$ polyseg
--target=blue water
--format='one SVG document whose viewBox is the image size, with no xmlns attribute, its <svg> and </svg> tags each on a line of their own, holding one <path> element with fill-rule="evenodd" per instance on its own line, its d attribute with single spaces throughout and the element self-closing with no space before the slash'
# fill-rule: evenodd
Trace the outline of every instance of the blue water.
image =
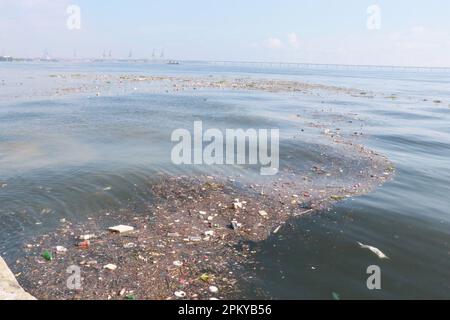
<svg viewBox="0 0 450 320">
<path fill-rule="evenodd" d="M 61 217 L 82 218 L 104 209 L 117 208 L 147 195 L 140 188 L 154 173 L 182 174 L 184 169 L 168 166 L 168 136 L 173 129 L 187 126 L 200 118 L 211 127 L 267 127 L 280 126 L 286 138 L 304 128 L 301 139 L 287 145 L 293 158 L 281 155 L 284 164 L 308 167 L 322 158 L 316 147 L 326 145 L 318 138 L 320 131 L 304 125 L 309 121 L 317 121 L 331 128 L 364 133 L 357 141 L 388 157 L 396 167 L 394 179 L 366 195 L 342 202 L 328 211 L 291 220 L 279 233 L 256 245 L 258 266 L 254 278 L 247 280 L 245 297 L 268 297 L 292 299 L 331 299 L 334 293 L 345 299 L 372 298 L 450 298 L 450 112 L 450 73 L 438 72 L 355 70 L 321 70 L 199 64 L 168 65 L 131 63 L 2 63 L 0 69 L 0 123 L 0 185 L 5 185 L 0 190 L 0 253 L 7 258 L 20 254 L 20 243 L 29 237 L 52 229 Z M 66 84 L 66 79 L 50 78 L 51 74 L 76 74 L 93 75 L 159 75 L 199 77 L 217 76 L 221 77 L 292 80 L 359 89 L 363 95 L 329 93 L 304 95 L 250 91 L 204 90 L 166 94 L 165 89 L 148 92 L 128 86 L 95 97 L 97 89 L 81 95 L 54 96 L 55 87 Z M 382 290 L 369 290 L 366 285 L 368 265 L 378 265 L 381 269 Z M 358 248 L 357 241 L 377 247 L 390 257 L 381 261 L 372 252 Z M 216 174 L 242 174 L 253 180 L 252 174 L 238 168 L 218 168 Z M 305 121 L 296 128 L 289 117 L 300 114 Z M 74 79 L 71 84 L 83 84 L 84 80 Z M 113 193 L 105 192 L 103 188 L 112 186 Z M 345 158 L 345 154 L 337 153 L 333 156 Z M 47 207 L 52 213 L 42 214 Z"/>
</svg>

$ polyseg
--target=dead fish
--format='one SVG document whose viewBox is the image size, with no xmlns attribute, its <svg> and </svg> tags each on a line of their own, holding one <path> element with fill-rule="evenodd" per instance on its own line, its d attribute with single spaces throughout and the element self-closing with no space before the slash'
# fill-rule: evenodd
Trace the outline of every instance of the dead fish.
<svg viewBox="0 0 450 320">
<path fill-rule="evenodd" d="M 381 259 L 389 259 L 389 257 L 385 255 L 382 251 L 375 247 L 367 245 L 362 244 L 361 242 L 357 242 L 360 247 L 366 249 L 367 249 L 371 251 L 375 254 Z"/>
</svg>

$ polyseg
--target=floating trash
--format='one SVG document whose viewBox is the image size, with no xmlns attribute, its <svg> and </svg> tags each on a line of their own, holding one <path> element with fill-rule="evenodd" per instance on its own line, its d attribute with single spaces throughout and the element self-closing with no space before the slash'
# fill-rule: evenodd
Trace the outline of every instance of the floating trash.
<svg viewBox="0 0 450 320">
<path fill-rule="evenodd" d="M 175 290 L 174 295 L 179 298 L 184 298 L 186 297 L 186 293 L 183 291 L 176 291 Z"/>
</svg>

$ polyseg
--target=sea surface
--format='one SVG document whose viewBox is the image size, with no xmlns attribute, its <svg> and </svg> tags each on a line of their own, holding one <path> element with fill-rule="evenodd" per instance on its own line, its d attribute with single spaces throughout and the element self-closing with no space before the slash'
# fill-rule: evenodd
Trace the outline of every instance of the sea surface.
<svg viewBox="0 0 450 320">
<path fill-rule="evenodd" d="M 262 179 L 255 170 L 239 166 L 176 166 L 170 160 L 171 132 L 178 128 L 192 129 L 194 121 L 202 121 L 206 128 L 280 128 L 280 166 L 294 166 L 301 171 L 317 164 L 324 166 L 332 162 L 352 161 L 353 157 L 340 150 L 334 150 L 323 133 L 324 128 L 357 135 L 357 142 L 389 158 L 396 168 L 394 178 L 370 193 L 340 202 L 328 210 L 292 220 L 282 231 L 255 245 L 259 249 L 256 258 L 261 266 L 247 282 L 245 297 L 268 297 L 276 299 L 450 299 L 450 72 L 436 71 L 356 69 L 314 69 L 268 66 L 222 65 L 199 63 L 172 65 L 152 63 L 101 62 L 93 63 L 5 63 L 0 63 L 0 253 L 10 264 L 23 254 L 23 245 L 38 235 L 49 232 L 58 226 L 60 219 L 83 220 L 101 211 L 119 209 L 131 202 L 147 200 L 146 186 L 159 174 L 205 174 L 242 177 L 247 182 Z M 362 94 L 342 94 L 331 91 L 306 94 L 201 88 L 181 91 L 169 90 L 167 85 L 126 83 L 105 85 L 110 79 L 123 75 L 244 78 L 288 80 L 356 89 Z M 369 290 L 366 284 L 367 267 L 378 265 L 381 271 L 381 290 Z M 377 247 L 390 258 L 380 259 L 370 251 L 360 248 L 357 242 Z M 61 88 L 80 87 L 89 88 L 81 93 L 61 93 Z"/>
</svg>

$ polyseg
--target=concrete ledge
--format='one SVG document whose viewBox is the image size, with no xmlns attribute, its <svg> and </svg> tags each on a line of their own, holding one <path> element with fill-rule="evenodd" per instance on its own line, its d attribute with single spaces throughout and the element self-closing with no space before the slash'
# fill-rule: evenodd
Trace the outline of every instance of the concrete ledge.
<svg viewBox="0 0 450 320">
<path fill-rule="evenodd" d="M 16 279 L 14 275 L 5 262 L 1 256 L 0 259 L 0 300 L 36 300 L 36 298 L 31 295 L 24 290 L 19 284 Z"/>
</svg>

